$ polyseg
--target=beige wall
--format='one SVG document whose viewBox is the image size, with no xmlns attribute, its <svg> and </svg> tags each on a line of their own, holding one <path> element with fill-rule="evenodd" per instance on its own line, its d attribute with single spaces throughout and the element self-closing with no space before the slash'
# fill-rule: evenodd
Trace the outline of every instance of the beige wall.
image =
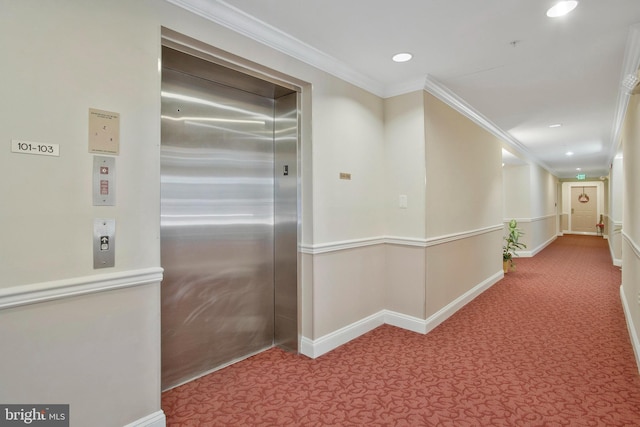
<svg viewBox="0 0 640 427">
<path fill-rule="evenodd" d="M 0 128 L 1 140 L 7 145 L 0 156 L 0 168 L 9 179 L 0 180 L 1 207 L 0 214 L 4 244 L 0 245 L 0 288 L 102 273 L 93 269 L 92 250 L 93 217 L 116 219 L 117 247 L 114 272 L 159 266 L 159 217 L 157 208 L 159 197 L 159 84 L 158 62 L 159 52 L 157 17 L 146 0 L 114 7 L 112 3 L 62 1 L 45 3 L 27 0 L 19 2 L 3 2 L 0 17 L 1 53 L 10 63 L 3 72 L 4 86 L 0 107 L 4 125 Z M 121 113 L 120 153 L 116 161 L 117 206 L 113 207 L 92 207 L 92 155 L 88 153 L 88 108 L 96 108 Z M 9 153 L 8 145 L 12 138 L 60 145 L 60 157 L 35 156 Z"/>
<path fill-rule="evenodd" d="M 317 339 L 350 325 L 385 308 L 385 289 L 384 285 L 385 273 L 385 245 L 372 245 L 359 248 L 347 249 L 328 253 L 318 254 L 314 257 L 314 277 L 313 304 L 314 308 L 313 323 L 313 336 L 307 338 Z"/>
<path fill-rule="evenodd" d="M 427 91 L 420 91 L 385 99 L 386 159 L 388 231 L 394 241 L 387 246 L 387 296 L 385 308 L 400 314 L 427 320 L 501 271 L 501 229 L 495 230 L 501 223 L 502 178 L 501 173 L 501 146 L 498 139 Z M 405 210 L 398 207 L 399 194 L 408 195 L 408 206 Z M 462 262 L 465 268 L 455 267 Z"/>
<path fill-rule="evenodd" d="M 426 166 L 425 161 L 424 106 L 422 90 L 389 98 L 384 100 L 385 140 L 385 158 L 386 192 L 385 205 L 387 217 L 386 235 L 393 236 L 415 238 L 422 238 L 426 237 L 425 222 L 426 194 L 425 185 Z M 399 208 L 399 198 L 402 194 L 407 197 L 407 208 Z"/>
<path fill-rule="evenodd" d="M 524 234 L 520 241 L 527 245 L 527 249 L 517 252 L 521 256 L 533 256 L 554 240 L 557 234 L 558 223 L 556 201 L 561 201 L 557 194 L 558 184 L 558 179 L 546 170 L 534 164 L 513 166 L 505 166 L 503 170 L 504 188 L 503 199 L 505 228 L 511 219 L 517 219 L 518 227 Z"/>
<path fill-rule="evenodd" d="M 0 310 L 0 338 L 4 349 L 0 402 L 51 401 L 71 404 L 73 425 L 98 425 L 89 408 L 118 415 L 100 418 L 120 426 L 160 412 L 159 282 L 136 280 L 139 270 L 153 269 L 152 279 L 160 275 L 159 242 L 160 51 L 162 26 L 213 46 L 220 55 L 234 55 L 260 69 L 295 79 L 303 84 L 302 153 L 303 192 L 301 273 L 302 335 L 310 341 L 332 334 L 386 309 L 423 320 L 499 273 L 501 233 L 493 228 L 502 221 L 501 147 L 497 139 L 425 91 L 384 100 L 328 74 L 161 0 L 128 2 L 23 0 L 3 3 L 0 32 L 0 53 L 12 63 L 3 72 L 5 87 L 0 109 L 5 124 L 0 129 L 1 140 L 21 139 L 60 144 L 59 158 L 0 152 L 0 167 L 9 179 L 0 182 L 2 238 L 0 258 L 0 304 L 34 291 L 32 302 Z M 87 150 L 87 109 L 98 108 L 121 113 L 121 151 L 117 159 L 117 204 L 113 207 L 91 206 L 92 155 Z M 116 218 L 116 268 L 103 270 L 92 269 L 92 224 L 95 217 Z M 36 303 L 36 296 L 61 286 L 71 290 L 66 296 Z M 74 290 L 98 282 L 82 296 L 71 297 Z M 58 370 L 50 376 L 28 374 L 32 368 L 39 374 L 54 366 Z M 399 209 L 398 195 L 407 195 L 408 209 Z M 352 174 L 351 181 L 339 180 L 340 171 Z M 400 238 L 395 244 L 383 236 Z M 114 283 L 110 274 L 120 275 Z"/>
<path fill-rule="evenodd" d="M 379 236 L 384 233 L 383 150 L 384 128 L 382 99 L 310 66 L 160 0 L 106 3 L 98 0 L 44 2 L 27 0 L 19 2 L 3 2 L 0 52 L 13 63 L 3 74 L 5 86 L 0 108 L 5 124 L 0 130 L 1 140 L 22 139 L 61 145 L 59 158 L 0 153 L 0 169 L 13 179 L 0 182 L 3 244 L 0 248 L 0 286 L 9 289 L 0 294 L 0 302 L 21 296 L 25 288 L 43 291 L 62 282 L 65 287 L 84 286 L 114 272 L 123 275 L 116 286 L 109 282 L 107 288 L 135 286 L 134 271 L 149 268 L 159 269 L 159 230 L 160 60 L 161 27 L 167 27 L 255 63 L 313 85 L 313 93 L 303 93 L 303 245 Z M 15 349 L 3 355 L 3 402 L 53 401 L 72 404 L 72 423 L 79 425 L 100 425 L 93 417 L 89 418 L 89 398 L 102 411 L 118 415 L 101 418 L 119 426 L 160 411 L 158 282 L 129 293 L 125 304 L 118 299 L 124 291 L 106 290 L 74 301 L 58 300 L 0 309 L 3 346 Z M 371 257 L 371 251 L 384 254 L 384 246 L 372 249 L 341 253 L 315 260 L 311 254 L 302 255 L 302 331 L 311 337 L 340 327 L 380 309 L 384 297 L 383 280 L 384 260 Z M 89 107 L 121 113 L 120 153 L 117 157 L 117 202 L 115 207 L 93 207 L 91 201 L 92 157 L 87 148 L 87 120 Z M 116 268 L 94 271 L 92 260 L 92 225 L 94 217 L 116 218 Z M 26 383 L 11 372 L 23 373 L 38 362 L 44 367 L 59 366 L 58 376 L 65 379 L 50 387 L 47 376 L 34 376 Z M 91 393 L 84 392 L 88 378 L 79 374 L 95 369 L 94 352 L 115 356 L 96 373 Z M 57 328 L 65 328 L 65 339 L 33 353 L 35 343 Z M 352 181 L 338 180 L 338 172 L 352 173 Z M 73 327 L 73 318 L 82 319 L 82 330 Z M 149 344 L 133 345 L 133 334 Z M 127 334 L 118 334 L 123 323 L 127 323 Z M 348 289 L 339 286 L 349 278 Z"/>
<path fill-rule="evenodd" d="M 491 226 L 501 223 L 502 209 L 501 143 L 498 139 L 429 93 L 424 92 L 425 113 L 426 169 L 426 237 L 434 237 Z"/>
<path fill-rule="evenodd" d="M 0 310 L 0 339 L 2 350 L 0 401 L 4 403 L 24 404 L 48 402 L 70 404 L 70 425 L 121 426 L 160 410 L 160 394 L 159 287 L 157 283 L 106 292 L 66 298 L 46 303 L 33 304 Z"/>
<path fill-rule="evenodd" d="M 531 167 L 528 163 L 524 165 L 517 165 L 513 166 L 507 165 L 503 167 L 503 216 L 505 220 L 517 218 L 521 219 L 532 217 L 531 210 L 531 192 L 530 171 Z"/>
<path fill-rule="evenodd" d="M 427 247 L 426 256 L 426 275 L 425 312 L 426 318 L 434 315 L 457 299 L 470 292 L 495 276 L 497 272 L 502 272 L 501 242 L 502 236 L 502 229 L 494 231 Z"/>
<path fill-rule="evenodd" d="M 623 210 L 624 182 L 623 159 L 617 156 L 613 161 L 609 177 L 609 203 L 608 214 L 605 223 L 605 233 L 608 237 L 609 246 L 612 258 L 615 265 L 622 265 L 622 222 Z"/>
<path fill-rule="evenodd" d="M 500 225 L 502 218 L 501 144 L 498 139 L 426 91 L 424 95 L 425 116 L 426 210 L 425 215 L 428 240 L 456 234 L 459 238 L 427 246 L 426 255 L 426 271 L 425 314 L 429 317 L 494 274 L 501 270 L 501 230 L 484 233 L 474 233 L 489 227 Z"/>
<path fill-rule="evenodd" d="M 386 245 L 385 300 L 384 308 L 391 311 L 420 319 L 426 319 L 425 303 L 426 283 L 426 249 L 422 247 L 415 247 L 404 245 L 391 244 Z"/>
<path fill-rule="evenodd" d="M 622 281 L 621 292 L 632 340 L 636 354 L 636 358 L 640 366 L 640 224 L 640 168 L 640 95 L 631 96 L 625 119 L 622 141 L 624 152 L 623 166 L 624 184 L 623 231 L 622 258 Z"/>
<path fill-rule="evenodd" d="M 384 175 L 380 172 L 384 167 L 383 159 L 384 149 L 383 105 L 381 99 L 336 79 L 323 78 L 319 84 L 314 79 L 313 96 L 313 150 L 314 232 L 314 244 L 384 235 L 385 229 L 385 213 L 381 206 L 383 202 Z M 351 173 L 352 180 L 339 180 L 340 172 Z"/>
</svg>

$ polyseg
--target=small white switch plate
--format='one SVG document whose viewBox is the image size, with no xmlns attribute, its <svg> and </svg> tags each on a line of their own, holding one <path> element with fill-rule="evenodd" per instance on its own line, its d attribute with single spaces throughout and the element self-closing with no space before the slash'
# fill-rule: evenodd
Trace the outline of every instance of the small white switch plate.
<svg viewBox="0 0 640 427">
<path fill-rule="evenodd" d="M 408 205 L 407 195 L 399 195 L 399 208 L 403 209 L 407 209 Z"/>
</svg>

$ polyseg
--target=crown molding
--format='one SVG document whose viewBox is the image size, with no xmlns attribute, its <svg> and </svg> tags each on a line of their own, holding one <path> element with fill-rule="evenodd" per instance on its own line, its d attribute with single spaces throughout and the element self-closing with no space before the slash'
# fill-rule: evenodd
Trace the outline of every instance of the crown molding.
<svg viewBox="0 0 640 427">
<path fill-rule="evenodd" d="M 637 81 L 640 64 L 640 24 L 636 24 L 630 27 L 627 39 L 622 68 L 617 102 L 611 134 L 609 151 L 610 159 L 609 164 L 612 164 L 618 150 L 624 120 L 633 87 L 629 87 L 629 81 Z"/>
<path fill-rule="evenodd" d="M 527 160 L 532 163 L 538 164 L 552 174 L 557 176 L 557 174 L 550 166 L 533 155 L 521 142 L 499 127 L 479 112 L 472 107 L 465 101 L 435 78 L 428 75 L 424 84 L 424 89 L 486 130 L 501 140 L 522 155 Z"/>
<path fill-rule="evenodd" d="M 220 0 L 167 0 L 168 2 L 267 46 L 283 53 L 379 96 L 384 98 L 384 86 L 379 82 L 357 71 L 335 58 L 250 15 Z"/>
<path fill-rule="evenodd" d="M 387 98 L 419 90 L 426 90 L 497 137 L 524 157 L 528 161 L 539 165 L 554 175 L 558 174 L 546 164 L 534 156 L 530 152 L 522 143 L 490 121 L 438 81 L 430 76 L 386 87 L 380 82 L 353 69 L 343 62 L 303 42 L 275 27 L 264 22 L 221 0 L 165 0 L 170 3 L 267 46 L 350 83 L 382 98 Z"/>
</svg>

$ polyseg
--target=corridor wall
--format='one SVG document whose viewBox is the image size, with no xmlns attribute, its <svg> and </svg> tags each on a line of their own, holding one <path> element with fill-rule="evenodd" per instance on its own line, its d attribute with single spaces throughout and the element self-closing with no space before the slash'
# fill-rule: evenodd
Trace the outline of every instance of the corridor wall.
<svg viewBox="0 0 640 427">
<path fill-rule="evenodd" d="M 621 297 L 634 350 L 637 364 L 640 370 L 640 188 L 638 184 L 640 180 L 640 95 L 636 94 L 630 97 L 622 133 L 622 143 L 624 151 L 623 165 L 624 185 L 624 195 L 622 241 L 622 274 Z"/>
<path fill-rule="evenodd" d="M 0 182 L 2 244 L 0 248 L 0 340 L 3 344 L 0 403 L 70 403 L 72 425 L 165 425 L 160 403 L 160 291 L 162 276 L 159 253 L 160 123 L 160 55 L 163 26 L 211 46 L 215 55 L 277 78 L 291 79 L 302 88 L 301 163 L 301 351 L 313 358 L 384 322 L 425 332 L 501 277 L 500 146 L 494 137 L 428 93 L 420 90 L 390 101 L 213 22 L 204 10 L 199 15 L 161 0 L 127 2 L 22 0 L 1 2 L 0 53 L 12 63 L 5 68 L 0 110 L 4 120 L 0 136 L 7 149 L 0 151 L 0 167 L 7 178 Z M 92 206 L 92 155 L 88 149 L 88 108 L 117 112 L 120 116 L 120 150 L 116 158 L 116 206 Z M 116 221 L 115 268 L 94 269 L 92 259 L 93 219 L 110 217 Z M 9 145 L 12 138 L 60 145 L 59 157 L 11 153 Z M 408 209 L 398 209 L 399 195 L 407 195 Z M 341 179 L 341 173 L 351 174 L 351 179 Z"/>
<path fill-rule="evenodd" d="M 501 148 L 498 139 L 427 91 L 419 91 L 385 99 L 385 118 L 387 189 L 387 291 L 386 322 L 424 333 L 432 329 L 480 292 L 490 286 L 502 277 L 500 247 L 502 227 L 501 220 Z M 462 262 L 465 268 L 455 268 Z"/>
<path fill-rule="evenodd" d="M 503 214 L 505 229 L 510 219 L 517 219 L 518 227 L 525 233 L 520 240 L 527 245 L 526 249 L 518 252 L 519 256 L 533 256 L 553 241 L 557 235 L 557 205 L 559 198 L 557 193 L 558 179 L 546 170 L 535 164 L 525 164 L 523 165 L 507 166 L 503 167 Z"/>
<path fill-rule="evenodd" d="M 623 160 L 622 156 L 617 156 L 613 159 L 609 179 L 609 201 L 607 213 L 605 217 L 605 235 L 607 236 L 613 264 L 618 266 L 622 266 L 622 229 L 624 186 Z"/>
<path fill-rule="evenodd" d="M 377 243 L 384 232 L 382 194 L 383 107 L 379 97 L 190 12 L 160 0 L 106 3 L 101 0 L 44 2 L 27 0 L 1 3 L 0 53 L 12 62 L 3 75 L 5 81 L 0 107 L 4 120 L 0 135 L 7 148 L 0 153 L 0 166 L 7 178 L 0 182 L 2 242 L 0 249 L 0 339 L 3 344 L 1 402 L 6 403 L 53 402 L 71 404 L 71 424 L 101 426 L 124 425 L 164 425 L 164 416 L 160 407 L 160 328 L 159 295 L 162 272 L 159 257 L 160 48 L 162 27 L 167 27 L 209 44 L 236 62 L 240 56 L 252 69 L 294 78 L 303 88 L 302 159 L 302 335 L 310 341 L 382 310 L 384 298 L 384 246 L 359 247 L 359 243 Z M 88 151 L 88 108 L 96 108 L 120 113 L 120 153 L 116 157 L 116 206 L 92 206 L 92 155 Z M 115 267 L 94 271 L 92 260 L 93 218 L 116 219 Z M 60 144 L 59 158 L 10 153 L 11 139 Z M 351 181 L 340 180 L 340 171 L 352 174 Z"/>
</svg>

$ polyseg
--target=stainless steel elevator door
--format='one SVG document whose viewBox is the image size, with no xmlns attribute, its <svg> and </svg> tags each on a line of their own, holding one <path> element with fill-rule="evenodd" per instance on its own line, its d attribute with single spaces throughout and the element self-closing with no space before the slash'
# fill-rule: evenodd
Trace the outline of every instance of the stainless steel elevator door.
<svg viewBox="0 0 640 427">
<path fill-rule="evenodd" d="M 163 68 L 162 81 L 161 214 L 161 262 L 165 270 L 162 291 L 162 388 L 167 389 L 273 345 L 274 325 L 274 100 L 222 85 L 181 72 Z"/>
</svg>

